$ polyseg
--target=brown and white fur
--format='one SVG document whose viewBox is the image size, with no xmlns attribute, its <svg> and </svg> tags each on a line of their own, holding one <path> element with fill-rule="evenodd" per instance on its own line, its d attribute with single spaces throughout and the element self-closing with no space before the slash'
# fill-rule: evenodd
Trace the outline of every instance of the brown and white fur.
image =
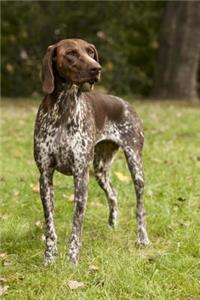
<svg viewBox="0 0 200 300">
<path fill-rule="evenodd" d="M 98 183 L 105 193 L 107 197 L 109 209 L 109 226 L 115 227 L 117 219 L 117 196 L 110 179 L 110 170 L 113 158 L 119 147 L 123 149 L 135 187 L 137 202 L 136 216 L 138 225 L 138 244 L 148 245 L 149 241 L 145 224 L 143 202 L 142 198 L 144 185 L 143 163 L 142 159 L 143 133 L 141 123 L 136 113 L 130 108 L 129 104 L 120 98 L 114 96 L 100 94 L 90 91 L 84 91 L 91 85 L 99 79 L 101 69 L 96 48 L 85 41 L 78 39 L 65 39 L 56 44 L 49 46 L 43 60 L 42 69 L 43 90 L 46 95 L 40 105 L 35 124 L 34 141 L 34 157 L 40 172 L 40 193 L 44 211 L 46 230 L 45 264 L 53 263 L 57 250 L 57 237 L 54 224 L 53 191 L 53 175 L 55 170 L 74 177 L 74 199 L 75 203 L 73 223 L 69 251 L 69 258 L 72 263 L 77 264 L 80 250 L 82 225 L 86 206 L 89 174 L 89 167 L 93 163 L 95 175 Z"/>
</svg>

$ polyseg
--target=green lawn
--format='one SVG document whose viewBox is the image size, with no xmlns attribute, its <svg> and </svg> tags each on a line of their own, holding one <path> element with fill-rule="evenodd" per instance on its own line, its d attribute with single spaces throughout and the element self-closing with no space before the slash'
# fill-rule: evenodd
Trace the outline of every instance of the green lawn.
<svg viewBox="0 0 200 300">
<path fill-rule="evenodd" d="M 118 154 L 113 165 L 113 181 L 119 195 L 119 223 L 116 230 L 110 230 L 107 225 L 108 209 L 104 194 L 97 185 L 92 175 L 90 181 L 88 202 L 84 225 L 82 250 L 78 267 L 71 266 L 65 258 L 66 247 L 71 229 L 73 209 L 72 195 L 73 191 L 73 179 L 56 173 L 54 178 L 55 192 L 56 225 L 58 237 L 59 256 L 55 264 L 49 267 L 43 267 L 43 213 L 37 187 L 38 173 L 32 154 L 32 144 L 33 128 L 38 102 L 29 99 L 13 101 L 7 99 L 2 102 L 1 149 L 1 225 L 1 248 L 0 253 L 1 265 L 0 290 L 7 285 L 4 299 L 64 299 L 106 300 L 113 299 L 126 300 L 130 299 L 175 300 L 200 300 L 200 111 L 199 107 L 176 103 L 140 102 L 133 104 L 144 122 L 145 136 L 144 158 L 146 183 L 144 200 L 147 213 L 148 229 L 152 245 L 145 249 L 136 249 L 135 195 L 131 181 L 126 178 L 129 174 L 122 152 Z M 71 290 L 67 285 L 71 279 L 85 284 L 82 288 Z M 115 172 L 121 173 L 126 180 L 120 180 Z"/>
</svg>

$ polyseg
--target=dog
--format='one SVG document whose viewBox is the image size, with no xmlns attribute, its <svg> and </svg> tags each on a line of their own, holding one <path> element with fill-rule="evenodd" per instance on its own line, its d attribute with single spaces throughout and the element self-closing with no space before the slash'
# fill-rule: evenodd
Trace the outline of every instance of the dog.
<svg viewBox="0 0 200 300">
<path fill-rule="evenodd" d="M 144 177 L 142 155 L 142 150 L 144 137 L 141 122 L 135 111 L 131 108 L 127 102 L 116 96 L 99 94 L 91 90 L 94 84 L 100 79 L 101 67 L 95 46 L 81 39 L 64 39 L 55 44 L 49 46 L 42 62 L 42 85 L 45 96 L 39 108 L 36 119 L 34 134 L 34 157 L 40 173 L 40 194 L 43 206 L 46 229 L 45 265 L 52 263 L 55 259 L 57 252 L 57 238 L 54 223 L 53 188 L 53 175 L 55 170 L 65 175 L 74 176 L 74 215 L 69 248 L 69 260 L 74 264 L 78 263 L 81 241 L 82 225 L 86 206 L 89 175 L 89 168 L 93 162 L 94 173 L 98 183 L 105 193 L 107 197 L 109 209 L 109 215 L 108 222 L 111 227 L 115 227 L 117 220 L 117 195 L 110 179 L 110 170 L 114 155 L 120 147 L 123 149 L 130 172 L 134 183 L 137 201 L 136 217 L 138 226 L 138 243 L 147 246 L 150 242 L 148 238 L 145 222 L 145 214 L 142 200 L 144 185 Z"/>
</svg>

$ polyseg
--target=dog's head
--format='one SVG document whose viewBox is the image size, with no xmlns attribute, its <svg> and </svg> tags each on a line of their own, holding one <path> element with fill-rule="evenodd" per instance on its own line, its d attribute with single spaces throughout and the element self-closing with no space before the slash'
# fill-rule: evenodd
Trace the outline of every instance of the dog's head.
<svg viewBox="0 0 200 300">
<path fill-rule="evenodd" d="M 55 76 L 59 76 L 62 81 L 80 86 L 86 83 L 94 84 L 96 82 L 100 79 L 100 75 L 101 67 L 99 63 L 98 54 L 95 46 L 83 40 L 79 39 L 66 39 L 54 44 L 49 46 L 45 55 L 43 59 L 42 66 L 42 72 L 43 92 L 47 94 L 51 94 L 55 88 Z"/>
</svg>

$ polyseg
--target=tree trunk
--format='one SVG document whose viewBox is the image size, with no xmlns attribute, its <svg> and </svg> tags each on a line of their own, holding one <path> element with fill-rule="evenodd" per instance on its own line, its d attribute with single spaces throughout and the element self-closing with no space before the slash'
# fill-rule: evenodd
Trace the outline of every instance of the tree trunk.
<svg viewBox="0 0 200 300">
<path fill-rule="evenodd" d="M 197 78 L 200 47 L 200 2 L 186 1 L 181 2 L 177 1 L 170 1 L 166 3 L 166 7 L 164 12 L 163 21 L 161 25 L 160 40 L 160 45 L 158 59 L 158 65 L 155 80 L 153 93 L 155 97 L 162 99 L 178 99 L 197 100 Z"/>
</svg>

